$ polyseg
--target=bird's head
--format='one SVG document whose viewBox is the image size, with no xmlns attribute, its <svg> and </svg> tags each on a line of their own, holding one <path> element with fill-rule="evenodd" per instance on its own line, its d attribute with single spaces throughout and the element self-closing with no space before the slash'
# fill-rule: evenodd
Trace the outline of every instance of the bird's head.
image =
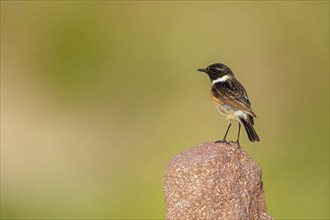
<svg viewBox="0 0 330 220">
<path fill-rule="evenodd" d="M 210 65 L 204 69 L 198 69 L 196 70 L 202 72 L 207 73 L 210 78 L 211 81 L 215 80 L 220 79 L 225 76 L 232 76 L 234 75 L 230 68 L 224 64 L 219 63 L 215 63 L 215 64 Z"/>
</svg>

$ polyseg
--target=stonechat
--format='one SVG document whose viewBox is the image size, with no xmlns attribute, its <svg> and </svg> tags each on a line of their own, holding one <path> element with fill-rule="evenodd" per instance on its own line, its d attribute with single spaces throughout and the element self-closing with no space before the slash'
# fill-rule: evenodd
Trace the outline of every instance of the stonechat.
<svg viewBox="0 0 330 220">
<path fill-rule="evenodd" d="M 247 133 L 248 137 L 251 142 L 260 141 L 260 140 L 253 126 L 254 124 L 254 117 L 257 117 L 252 110 L 250 102 L 246 91 L 240 82 L 236 78 L 230 68 L 224 64 L 218 63 L 211 65 L 204 69 L 198 69 L 198 71 L 206 73 L 209 77 L 211 81 L 211 98 L 215 106 L 220 113 L 224 115 L 227 120 L 229 124 L 223 139 L 216 142 L 226 142 L 226 137 L 231 126 L 234 121 L 237 121 L 239 125 L 238 132 L 237 141 L 235 142 L 239 143 L 239 138 L 241 125 L 243 125 Z"/>
</svg>

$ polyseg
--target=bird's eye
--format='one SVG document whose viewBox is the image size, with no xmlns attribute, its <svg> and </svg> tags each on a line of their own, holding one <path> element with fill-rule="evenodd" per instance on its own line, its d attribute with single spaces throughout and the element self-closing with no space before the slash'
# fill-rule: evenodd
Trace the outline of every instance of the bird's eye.
<svg viewBox="0 0 330 220">
<path fill-rule="evenodd" d="M 212 66 L 211 71 L 215 73 L 216 71 L 217 73 L 217 70 L 214 66 L 213 68 Z"/>
</svg>

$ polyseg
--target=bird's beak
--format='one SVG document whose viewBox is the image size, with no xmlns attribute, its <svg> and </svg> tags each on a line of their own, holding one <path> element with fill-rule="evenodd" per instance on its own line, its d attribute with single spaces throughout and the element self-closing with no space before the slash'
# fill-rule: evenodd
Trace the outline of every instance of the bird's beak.
<svg viewBox="0 0 330 220">
<path fill-rule="evenodd" d="M 202 72 L 206 73 L 206 69 L 198 69 L 196 70 Z"/>
</svg>

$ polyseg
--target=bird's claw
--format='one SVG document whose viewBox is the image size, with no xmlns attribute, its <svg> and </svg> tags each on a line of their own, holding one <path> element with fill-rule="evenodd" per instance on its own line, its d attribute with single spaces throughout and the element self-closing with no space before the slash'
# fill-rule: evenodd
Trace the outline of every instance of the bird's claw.
<svg viewBox="0 0 330 220">
<path fill-rule="evenodd" d="M 214 142 L 216 143 L 220 143 L 231 144 L 225 140 L 218 140 Z"/>
</svg>

